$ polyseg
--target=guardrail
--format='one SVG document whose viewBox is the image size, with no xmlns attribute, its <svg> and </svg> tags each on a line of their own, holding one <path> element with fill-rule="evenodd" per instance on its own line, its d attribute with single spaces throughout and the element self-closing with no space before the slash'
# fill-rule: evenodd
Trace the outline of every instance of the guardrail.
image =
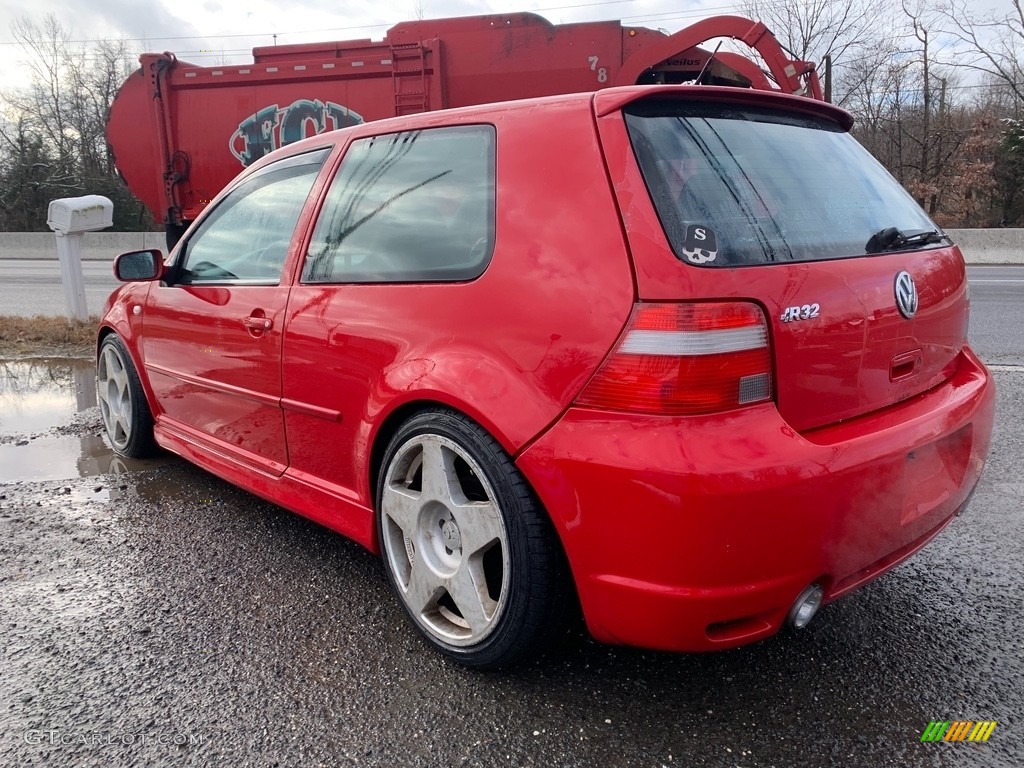
<svg viewBox="0 0 1024 768">
<path fill-rule="evenodd" d="M 969 264 L 1024 264 L 1024 229 L 949 229 L 948 233 L 960 246 Z M 166 250 L 165 237 L 162 232 L 101 232 L 83 234 L 82 253 L 83 260 L 111 260 L 119 253 L 132 250 L 155 248 Z M 58 259 L 52 233 L 0 233 L 0 259 Z"/>
</svg>

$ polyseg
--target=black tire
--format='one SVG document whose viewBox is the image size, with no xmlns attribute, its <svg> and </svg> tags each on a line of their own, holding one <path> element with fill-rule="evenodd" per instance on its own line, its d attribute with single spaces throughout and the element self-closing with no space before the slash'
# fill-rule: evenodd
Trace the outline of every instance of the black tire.
<svg viewBox="0 0 1024 768">
<path fill-rule="evenodd" d="M 97 392 L 101 414 L 108 439 L 114 451 L 124 457 L 141 458 L 152 455 L 157 449 L 153 433 L 153 418 L 136 369 L 123 342 L 115 332 L 104 337 L 97 356 Z"/>
<path fill-rule="evenodd" d="M 386 450 L 378 478 L 376 506 L 378 531 L 385 572 L 408 617 L 432 647 L 464 666 L 485 670 L 504 668 L 539 651 L 564 630 L 570 617 L 571 579 L 553 526 L 509 456 L 491 436 L 467 417 L 447 409 L 429 409 L 414 415 L 397 430 Z"/>
</svg>

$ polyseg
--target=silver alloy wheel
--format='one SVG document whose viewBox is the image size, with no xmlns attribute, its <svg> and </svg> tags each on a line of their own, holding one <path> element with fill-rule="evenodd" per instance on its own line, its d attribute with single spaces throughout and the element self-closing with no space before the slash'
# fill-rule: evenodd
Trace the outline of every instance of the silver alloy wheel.
<svg viewBox="0 0 1024 768">
<path fill-rule="evenodd" d="M 480 643 L 497 627 L 507 601 L 509 578 L 508 540 L 502 514 L 491 486 L 477 462 L 462 446 L 438 434 L 419 434 L 402 444 L 388 467 L 381 500 L 383 553 L 409 612 L 425 630 L 443 644 L 462 648 Z"/>
<path fill-rule="evenodd" d="M 112 345 L 106 345 L 101 352 L 97 369 L 97 393 L 102 417 L 107 434 L 115 449 L 124 450 L 132 437 L 132 427 L 133 407 L 129 379 L 124 360 L 117 348 Z"/>
</svg>

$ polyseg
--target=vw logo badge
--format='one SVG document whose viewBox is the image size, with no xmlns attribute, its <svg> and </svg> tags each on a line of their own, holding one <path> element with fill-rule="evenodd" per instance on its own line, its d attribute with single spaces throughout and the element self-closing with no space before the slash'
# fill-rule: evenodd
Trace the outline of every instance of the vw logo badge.
<svg viewBox="0 0 1024 768">
<path fill-rule="evenodd" d="M 918 309 L 918 293 L 913 279 L 909 273 L 905 271 L 901 271 L 895 278 L 895 294 L 896 304 L 900 312 L 905 318 L 909 319 L 913 317 Z"/>
</svg>

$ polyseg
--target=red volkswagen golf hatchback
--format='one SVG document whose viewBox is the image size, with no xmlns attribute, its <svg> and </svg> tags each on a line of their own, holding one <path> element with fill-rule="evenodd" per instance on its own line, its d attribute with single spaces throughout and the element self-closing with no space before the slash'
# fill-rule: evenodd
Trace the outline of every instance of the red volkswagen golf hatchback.
<svg viewBox="0 0 1024 768">
<path fill-rule="evenodd" d="M 579 604 L 590 632 L 601 641 L 681 651 L 729 648 L 808 622 L 819 606 L 850 592 L 919 550 L 964 508 L 982 470 L 992 430 L 994 391 L 989 374 L 967 345 L 968 293 L 962 254 L 889 175 L 848 134 L 852 118 L 828 104 L 766 92 L 692 86 L 646 86 L 432 113 L 361 125 L 308 139 L 264 157 L 228 185 L 165 260 L 158 250 L 122 254 L 114 268 L 124 285 L 109 299 L 97 340 L 101 407 L 109 438 L 118 452 L 135 457 L 159 445 L 252 492 L 313 519 L 380 553 L 400 604 L 430 643 L 464 664 L 485 669 L 505 665 L 542 646 Z"/>
</svg>

